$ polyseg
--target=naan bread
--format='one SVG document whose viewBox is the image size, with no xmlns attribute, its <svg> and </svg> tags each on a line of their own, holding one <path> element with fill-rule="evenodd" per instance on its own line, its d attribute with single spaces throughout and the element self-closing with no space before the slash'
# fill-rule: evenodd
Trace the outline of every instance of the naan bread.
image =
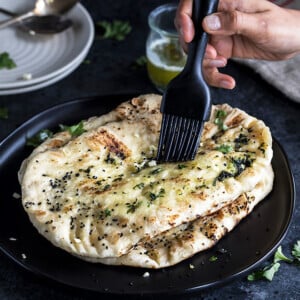
<svg viewBox="0 0 300 300">
<path fill-rule="evenodd" d="M 263 122 L 252 117 L 238 109 L 234 109 L 227 105 L 213 106 L 211 120 L 205 124 L 201 145 L 194 161 L 179 164 L 175 163 L 156 164 L 155 159 L 161 120 L 161 115 L 159 111 L 161 97 L 157 95 L 143 95 L 122 104 L 109 114 L 83 122 L 87 131 L 73 139 L 68 132 L 59 133 L 36 149 L 22 165 L 19 174 L 22 191 L 22 199 L 23 205 L 32 222 L 39 232 L 54 244 L 75 255 L 96 258 L 119 257 L 127 253 L 143 239 L 148 239 L 174 227 L 212 213 L 229 204 L 240 195 L 251 190 L 267 175 L 272 155 L 272 141 L 270 132 Z M 224 126 L 229 127 L 224 132 Z"/>
<path fill-rule="evenodd" d="M 117 258 L 92 258 L 81 257 L 91 262 L 107 264 L 108 265 L 123 265 L 148 268 L 159 268 L 168 267 L 178 263 L 200 252 L 210 248 L 216 244 L 224 235 L 233 230 L 240 221 L 247 216 L 260 201 L 267 196 L 272 189 L 273 185 L 273 171 L 271 165 L 266 169 L 265 177 L 255 187 L 252 191 L 245 193 L 240 196 L 233 202 L 210 215 L 199 218 L 189 223 L 180 225 L 158 235 L 151 239 L 144 239 L 130 251 L 126 254 Z"/>
</svg>

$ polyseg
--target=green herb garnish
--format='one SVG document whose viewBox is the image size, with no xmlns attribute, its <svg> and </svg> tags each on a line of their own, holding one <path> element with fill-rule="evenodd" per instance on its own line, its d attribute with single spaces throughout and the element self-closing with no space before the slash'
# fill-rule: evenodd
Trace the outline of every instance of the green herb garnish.
<svg viewBox="0 0 300 300">
<path fill-rule="evenodd" d="M 214 262 L 218 260 L 218 257 L 214 255 L 210 257 L 209 260 L 210 262 Z"/>
<path fill-rule="evenodd" d="M 224 131 L 228 129 L 228 127 L 224 124 L 224 120 L 227 115 L 227 113 L 226 112 L 222 110 L 218 110 L 216 113 L 215 121 L 214 122 L 214 123 L 219 126 L 218 127 L 219 129 Z"/>
<path fill-rule="evenodd" d="M 221 152 L 225 154 L 226 154 L 233 151 L 233 147 L 230 145 L 223 144 L 221 145 L 220 146 L 216 148 L 216 150 Z"/>
<path fill-rule="evenodd" d="M 282 247 L 280 246 L 279 246 L 275 254 L 274 255 L 274 263 L 276 263 L 280 261 L 284 261 L 290 263 L 294 262 L 293 261 L 293 260 L 285 256 L 282 251 Z"/>
<path fill-rule="evenodd" d="M 128 207 L 127 213 L 134 213 L 138 207 L 141 207 L 139 206 L 143 203 L 140 201 L 138 203 L 137 198 L 134 202 L 130 203 L 126 203 L 127 209 Z"/>
<path fill-rule="evenodd" d="M 144 183 L 140 183 L 136 185 L 132 188 L 135 189 L 140 189 L 144 188 Z"/>
<path fill-rule="evenodd" d="M 299 264 L 300 262 L 300 240 L 298 240 L 296 244 L 294 246 L 292 252 L 292 254 L 295 259 Z"/>
<path fill-rule="evenodd" d="M 138 57 L 132 64 L 132 68 L 135 69 L 141 68 L 145 66 L 147 62 L 147 59 L 145 55 Z"/>
<path fill-rule="evenodd" d="M 118 41 L 120 41 L 124 40 L 127 35 L 131 32 L 132 28 L 129 22 L 128 21 L 114 20 L 112 22 L 104 21 L 100 21 L 95 24 L 102 29 L 103 33 L 101 34 L 101 38 L 104 39 L 114 39 Z"/>
<path fill-rule="evenodd" d="M 36 147 L 40 145 L 42 143 L 49 138 L 51 138 L 53 136 L 53 132 L 47 129 L 40 130 L 37 134 L 30 138 L 27 138 L 26 143 L 27 146 L 31 146 Z"/>
<path fill-rule="evenodd" d="M 8 119 L 8 108 L 4 107 L 0 107 L 0 119 Z"/>
<path fill-rule="evenodd" d="M 294 246 L 292 252 L 293 257 L 294 255 L 294 260 L 287 257 L 282 251 L 282 247 L 280 245 L 274 255 L 272 264 L 266 266 L 262 269 L 256 271 L 248 275 L 247 278 L 249 281 L 253 281 L 261 279 L 266 279 L 270 281 L 272 281 L 273 278 L 275 273 L 279 270 L 280 266 L 280 261 L 282 261 L 288 263 L 296 263 L 300 261 L 300 239 Z"/>
<path fill-rule="evenodd" d="M 239 148 L 243 145 L 247 145 L 249 141 L 249 139 L 246 135 L 242 134 L 238 134 L 240 135 L 234 140 L 235 146 L 235 150 L 239 150 Z"/>
<path fill-rule="evenodd" d="M 161 172 L 162 170 L 162 168 L 157 168 L 153 170 L 150 172 L 150 175 L 155 175 Z"/>
<path fill-rule="evenodd" d="M 278 263 L 274 263 L 268 266 L 267 266 L 261 270 L 259 270 L 248 275 L 247 278 L 249 281 L 253 281 L 265 278 L 266 279 L 270 281 L 272 281 L 273 278 L 275 274 L 279 269 L 280 268 L 280 264 L 277 262 Z"/>
<path fill-rule="evenodd" d="M 85 132 L 83 121 L 78 122 L 80 123 L 71 126 L 67 126 L 62 124 L 59 125 L 61 131 L 68 131 L 71 135 L 72 137 L 76 137 L 80 135 Z"/>
<path fill-rule="evenodd" d="M 178 169 L 182 169 L 187 168 L 187 165 L 182 164 L 178 164 L 177 168 L 178 166 Z"/>
<path fill-rule="evenodd" d="M 16 67 L 16 64 L 7 52 L 4 52 L 0 54 L 0 69 L 4 69 L 4 68 L 8 69 L 12 69 Z"/>
</svg>

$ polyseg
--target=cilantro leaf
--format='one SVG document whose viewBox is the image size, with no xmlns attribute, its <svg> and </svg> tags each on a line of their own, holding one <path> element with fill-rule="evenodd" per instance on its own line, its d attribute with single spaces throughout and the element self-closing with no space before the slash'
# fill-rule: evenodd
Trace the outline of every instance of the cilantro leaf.
<svg viewBox="0 0 300 300">
<path fill-rule="evenodd" d="M 8 119 L 8 108 L 4 107 L 0 107 L 0 119 Z"/>
<path fill-rule="evenodd" d="M 298 240 L 296 244 L 294 244 L 292 252 L 292 254 L 296 260 L 297 261 L 300 263 L 300 240 Z"/>
<path fill-rule="evenodd" d="M 0 54 L 0 69 L 4 69 L 4 68 L 8 69 L 12 69 L 16 67 L 17 66 L 16 64 L 10 56 L 9 53 L 5 52 L 4 52 Z"/>
<path fill-rule="evenodd" d="M 36 147 L 40 145 L 43 142 L 49 138 L 51 138 L 53 136 L 53 132 L 47 129 L 44 129 L 40 131 L 32 137 L 31 138 L 27 138 L 26 143 L 27 146 L 31 146 Z"/>
<path fill-rule="evenodd" d="M 78 122 L 80 123 L 70 126 L 69 126 L 61 124 L 59 126 L 62 132 L 63 131 L 68 131 L 71 135 L 72 137 L 76 137 L 80 135 L 85 132 L 83 121 Z"/>
<path fill-rule="evenodd" d="M 279 246 L 275 254 L 274 253 L 274 258 L 273 262 L 276 263 L 280 261 L 284 261 L 290 263 L 292 263 L 293 260 L 285 256 L 282 251 L 282 246 Z"/>
<path fill-rule="evenodd" d="M 112 22 L 106 21 L 100 21 L 95 24 L 102 29 L 103 33 L 101 34 L 101 38 L 104 39 L 114 39 L 118 41 L 120 41 L 124 40 L 127 35 L 131 32 L 132 28 L 128 21 L 114 20 Z"/>
<path fill-rule="evenodd" d="M 280 263 L 276 262 L 278 263 L 273 263 L 260 270 L 256 271 L 252 273 L 247 276 L 248 281 L 254 281 L 259 280 L 264 278 L 270 281 L 272 281 L 275 274 L 279 269 L 280 267 Z"/>
</svg>

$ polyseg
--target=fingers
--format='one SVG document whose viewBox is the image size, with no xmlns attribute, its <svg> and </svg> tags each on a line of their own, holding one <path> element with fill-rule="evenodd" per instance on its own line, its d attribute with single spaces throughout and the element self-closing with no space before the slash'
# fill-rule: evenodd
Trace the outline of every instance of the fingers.
<svg viewBox="0 0 300 300">
<path fill-rule="evenodd" d="M 206 32 L 212 35 L 220 35 L 224 36 L 235 35 L 242 35 L 251 39 L 255 40 L 259 39 L 262 34 L 266 35 L 265 34 L 268 28 L 268 23 L 269 21 L 265 14 L 253 14 L 245 13 L 238 11 L 233 11 L 229 12 L 221 12 L 210 15 L 204 18 L 202 25 Z"/>
<path fill-rule="evenodd" d="M 191 42 L 194 36 L 194 26 L 191 18 L 192 14 L 192 6 L 193 0 L 181 0 L 178 6 L 175 19 L 175 25 L 178 31 L 182 38 L 183 42 L 187 43 Z"/>
<path fill-rule="evenodd" d="M 236 84 L 234 79 L 230 76 L 226 74 L 220 73 L 217 68 L 205 67 L 204 68 L 204 77 L 207 83 L 208 84 L 215 87 L 227 89 L 232 89 L 234 88 Z"/>
</svg>

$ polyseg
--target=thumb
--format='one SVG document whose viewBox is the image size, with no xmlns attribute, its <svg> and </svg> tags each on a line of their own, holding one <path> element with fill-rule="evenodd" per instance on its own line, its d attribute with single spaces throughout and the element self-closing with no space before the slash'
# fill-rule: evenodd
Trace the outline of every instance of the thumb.
<svg viewBox="0 0 300 300">
<path fill-rule="evenodd" d="M 266 29 L 267 22 L 263 18 L 263 14 L 257 15 L 259 14 L 252 14 L 240 12 L 235 10 L 230 12 L 222 12 L 213 14 L 205 17 L 202 24 L 204 30 L 208 33 L 214 35 L 231 35 L 238 34 L 246 36 L 250 38 L 256 38 L 262 31 L 265 26 Z"/>
</svg>

